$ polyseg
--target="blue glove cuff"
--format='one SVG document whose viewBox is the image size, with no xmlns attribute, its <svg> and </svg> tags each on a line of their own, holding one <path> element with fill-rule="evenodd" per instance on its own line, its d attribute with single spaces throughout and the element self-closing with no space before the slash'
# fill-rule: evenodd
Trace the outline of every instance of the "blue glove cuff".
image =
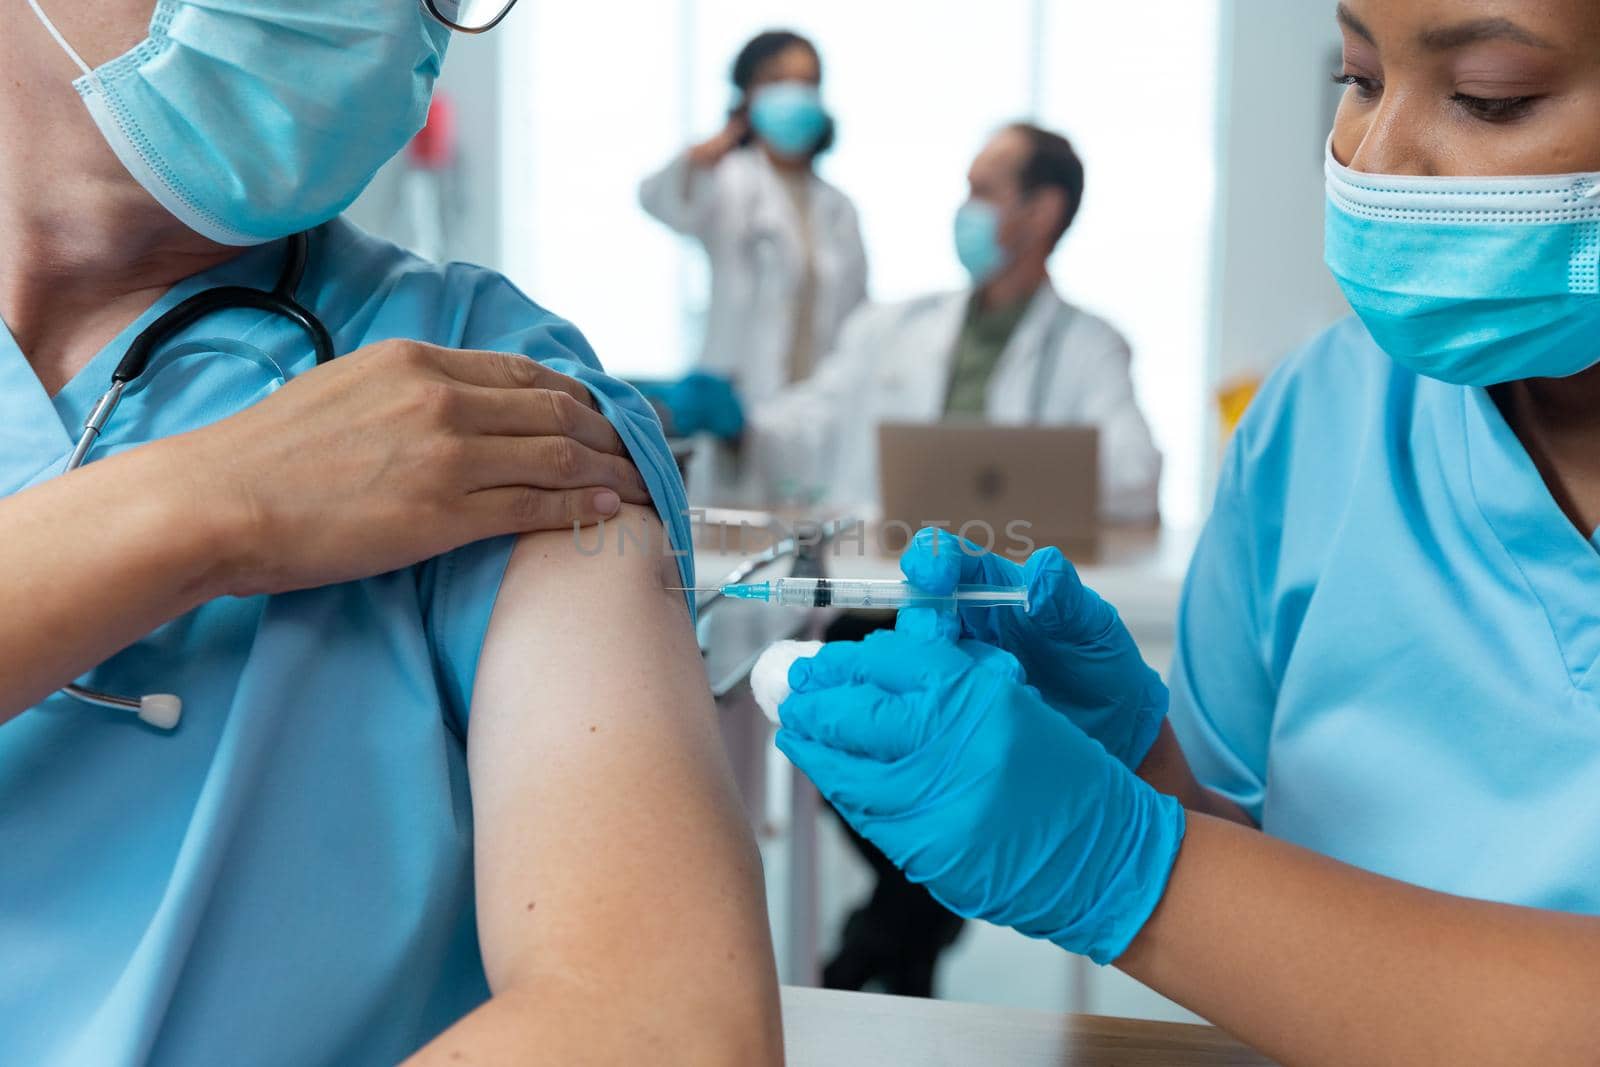
<svg viewBox="0 0 1600 1067">
<path fill-rule="evenodd" d="M 1151 673 L 1152 691 L 1134 715 L 1134 724 L 1128 735 L 1126 750 L 1121 753 L 1113 753 L 1128 769 L 1136 773 L 1157 741 L 1169 709 L 1170 695 L 1166 685 L 1152 669 L 1147 668 Z"/>
<path fill-rule="evenodd" d="M 1121 956 L 1144 927 L 1165 894 L 1186 830 L 1186 812 L 1175 798 L 1159 793 L 1142 783 L 1144 832 L 1128 835 L 1134 846 L 1103 890 L 1101 898 L 1108 906 L 1049 939 L 1061 948 L 1087 956 L 1099 966 L 1109 965 Z"/>
<path fill-rule="evenodd" d="M 744 429 L 744 413 L 732 383 L 726 379 L 706 372 L 694 371 L 667 387 L 659 399 L 670 415 L 674 435 L 685 436 L 708 432 L 724 439 L 737 438 Z"/>
</svg>

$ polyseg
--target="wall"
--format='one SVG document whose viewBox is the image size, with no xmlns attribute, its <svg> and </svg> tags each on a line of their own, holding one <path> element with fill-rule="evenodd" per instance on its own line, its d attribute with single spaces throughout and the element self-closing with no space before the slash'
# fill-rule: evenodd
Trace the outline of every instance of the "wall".
<svg viewBox="0 0 1600 1067">
<path fill-rule="evenodd" d="M 689 140 L 680 61 L 686 33 L 682 2 L 627 3 L 625 14 L 613 5 L 555 0 L 523 0 L 497 32 L 507 59 L 502 79 L 503 271 L 541 304 L 576 323 L 609 371 L 625 376 L 666 377 L 684 370 L 689 356 L 683 339 L 689 328 L 684 269 L 692 251 L 637 207 L 639 178 L 663 164 Z"/>
<path fill-rule="evenodd" d="M 438 87 L 455 103 L 458 135 L 457 163 L 442 179 L 447 226 L 442 258 L 461 260 L 498 268 L 501 263 L 500 193 L 501 34 L 493 33 L 480 36 L 454 35 Z M 406 169 L 403 154 L 385 167 L 347 215 L 365 229 L 412 248 L 414 233 L 408 221 L 404 177 Z"/>
<path fill-rule="evenodd" d="M 1222 116 L 1218 154 L 1220 170 L 1213 325 L 1213 384 L 1266 370 L 1349 309 L 1323 265 L 1323 150 L 1340 90 L 1328 77 L 1338 69 L 1339 55 L 1332 0 L 1224 0 Z"/>
<path fill-rule="evenodd" d="M 728 66 L 737 48 L 755 31 L 778 24 L 812 35 L 825 55 L 825 95 L 839 117 L 840 143 L 823 162 L 824 172 L 852 195 L 861 213 L 875 299 L 897 300 L 966 284 L 952 247 L 951 216 L 966 194 L 965 173 L 976 151 L 999 123 L 1030 115 L 1071 135 L 1090 173 L 1083 212 L 1052 265 L 1058 284 L 1072 300 L 1112 321 L 1133 344 L 1135 385 L 1166 459 L 1162 504 L 1170 521 L 1191 525 L 1201 513 L 1208 458 L 1209 362 L 1219 0 L 1170 0 L 1134 5 L 1061 0 L 989 0 L 979 9 L 966 0 L 679 0 L 630 8 L 627 34 L 616 33 L 612 8 L 553 0 L 524 0 L 504 29 L 507 52 L 523 61 L 504 69 L 505 270 L 539 300 L 579 323 L 610 370 L 655 378 L 681 372 L 697 349 L 706 294 L 704 258 L 693 242 L 678 241 L 636 207 L 636 182 L 691 141 L 716 131 L 729 105 Z"/>
<path fill-rule="evenodd" d="M 634 33 L 601 48 L 580 8 L 525 0 L 496 34 L 454 40 L 441 84 L 457 103 L 462 136 L 461 159 L 449 187 L 453 224 L 445 254 L 506 270 L 538 298 L 583 323 L 609 362 L 626 372 L 667 373 L 687 360 L 703 283 L 698 258 L 636 210 L 632 193 L 638 174 L 711 126 L 724 103 L 724 55 L 755 21 L 789 15 L 804 23 L 820 14 L 774 1 L 732 20 L 717 0 L 684 0 L 640 9 Z M 1169 471 L 1167 512 L 1180 521 L 1205 512 L 1215 471 L 1216 434 L 1169 433 L 1188 422 L 1170 407 L 1200 405 L 1203 425 L 1213 426 L 1211 395 L 1219 384 L 1264 372 L 1348 309 L 1322 265 L 1322 151 L 1339 90 L 1327 77 L 1339 63 L 1331 0 L 1220 0 L 1220 76 L 1215 173 L 1209 160 L 1169 158 L 1170 182 L 1198 199 L 1216 198 L 1210 263 L 1184 265 L 1184 272 L 1212 273 L 1207 306 L 1199 316 L 1120 315 L 1131 334 L 1201 320 L 1193 350 L 1206 366 L 1193 388 L 1174 389 L 1169 375 L 1186 376 L 1167 336 L 1138 336 L 1140 385 L 1178 469 Z M 928 169 L 937 206 L 869 195 L 871 243 L 907 254 L 879 257 L 875 295 L 892 298 L 926 286 L 956 283 L 942 212 L 960 197 L 960 161 L 976 146 L 989 119 L 1032 110 L 1073 132 L 1095 165 L 1096 197 L 1128 184 L 1119 162 L 1154 170 L 1172 127 L 1145 125 L 1139 137 L 1104 140 L 1093 109 L 1072 107 L 1075 42 L 1121 40 L 1112 24 L 1077 33 L 1096 10 L 1053 0 L 1003 6 L 1006 24 L 1028 20 L 1042 46 L 1014 64 L 1030 87 L 995 87 L 984 118 L 966 116 L 961 137 L 932 137 L 951 158 Z M 1112 280 L 1096 229 L 1128 227 L 1136 217 L 1088 209 L 1059 263 L 1067 286 L 1098 307 Z M 403 208 L 402 162 L 390 163 L 350 213 L 360 225 L 404 244 L 412 243 Z M 852 114 L 850 139 L 830 165 L 841 182 L 865 187 L 876 161 L 851 158 L 883 134 L 877 115 Z M 840 100 L 858 101 L 882 87 L 884 72 L 840 54 L 829 78 Z M 601 92 L 615 81 L 591 62 L 605 53 L 605 68 L 629 70 L 626 85 L 653 84 L 659 93 Z M 1167 9 L 1151 30 L 1170 37 L 1195 14 L 1187 5 Z M 1152 273 L 1140 298 L 1159 307 L 1173 272 Z M 1198 96 L 1209 98 L 1210 72 L 1200 70 Z M 1195 62 L 1210 64 L 1210 48 L 1197 47 Z M 619 296 L 630 306 L 628 316 L 613 315 Z M 1161 82 L 1141 67 L 1140 84 Z"/>
<path fill-rule="evenodd" d="M 1172 0 L 1127 4 L 1042 1 L 1037 118 L 1070 135 L 1086 166 L 1084 209 L 1052 261 L 1052 277 L 1069 298 L 1110 320 L 1130 341 L 1137 395 L 1164 459 L 1160 505 L 1165 523 L 1194 526 L 1209 504 L 1209 361 L 1215 206 L 1220 163 L 1218 159 L 1220 7 L 1216 0 Z"/>
</svg>

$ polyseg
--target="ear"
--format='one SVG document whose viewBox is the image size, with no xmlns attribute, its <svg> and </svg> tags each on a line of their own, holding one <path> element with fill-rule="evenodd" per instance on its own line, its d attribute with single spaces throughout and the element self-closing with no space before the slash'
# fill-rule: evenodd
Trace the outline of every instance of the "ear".
<svg viewBox="0 0 1600 1067">
<path fill-rule="evenodd" d="M 1052 186 L 1046 186 L 1037 190 L 1033 197 L 1034 203 L 1029 207 L 1033 213 L 1033 219 L 1042 240 L 1053 241 L 1066 219 L 1069 206 L 1067 194 L 1062 189 Z"/>
</svg>

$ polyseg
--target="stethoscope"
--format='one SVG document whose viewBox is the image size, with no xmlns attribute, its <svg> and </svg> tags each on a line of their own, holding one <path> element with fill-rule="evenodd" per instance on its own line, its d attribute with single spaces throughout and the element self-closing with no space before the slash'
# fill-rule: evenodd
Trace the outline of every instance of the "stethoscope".
<svg viewBox="0 0 1600 1067">
<path fill-rule="evenodd" d="M 331 361 L 335 355 L 332 340 L 322 321 L 295 298 L 308 260 L 308 238 L 304 232 L 288 237 L 285 263 L 272 291 L 242 286 L 217 287 L 191 295 L 157 318 L 137 335 L 112 375 L 111 386 L 95 404 L 63 472 L 80 468 L 130 385 L 145 371 L 156 349 L 208 315 L 231 309 L 256 309 L 288 319 L 302 329 L 312 341 L 317 366 Z M 182 712 L 182 700 L 174 694 L 148 694 L 135 699 L 69 684 L 60 692 L 95 706 L 134 712 L 143 721 L 157 728 L 171 730 L 177 726 Z"/>
</svg>

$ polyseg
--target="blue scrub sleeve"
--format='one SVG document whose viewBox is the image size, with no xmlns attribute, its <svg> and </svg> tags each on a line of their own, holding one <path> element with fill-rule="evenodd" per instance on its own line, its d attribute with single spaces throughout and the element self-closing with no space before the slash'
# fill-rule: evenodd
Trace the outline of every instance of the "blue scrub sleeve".
<svg viewBox="0 0 1600 1067">
<path fill-rule="evenodd" d="M 524 354 L 587 385 L 601 413 L 613 424 L 647 485 L 677 561 L 684 588 L 695 587 L 687 497 L 679 471 L 654 410 L 634 388 L 605 374 L 589 345 L 576 328 L 534 304 L 500 276 L 480 271 L 485 289 L 479 292 L 457 347 Z M 469 545 L 422 565 L 419 581 L 427 635 L 449 710 L 462 734 L 465 730 L 481 646 L 515 538 L 501 537 Z M 693 598 L 686 594 L 692 613 Z"/>
<path fill-rule="evenodd" d="M 1176 653 L 1170 682 L 1171 698 L 1169 717 L 1191 767 L 1202 784 L 1240 804 L 1259 825 L 1266 783 L 1267 757 L 1277 691 L 1268 668 L 1268 642 L 1260 627 L 1258 553 L 1255 541 L 1260 529 L 1251 519 L 1244 484 L 1246 441 L 1242 433 L 1229 449 L 1211 517 L 1201 537 L 1187 577 L 1178 616 Z"/>
</svg>

